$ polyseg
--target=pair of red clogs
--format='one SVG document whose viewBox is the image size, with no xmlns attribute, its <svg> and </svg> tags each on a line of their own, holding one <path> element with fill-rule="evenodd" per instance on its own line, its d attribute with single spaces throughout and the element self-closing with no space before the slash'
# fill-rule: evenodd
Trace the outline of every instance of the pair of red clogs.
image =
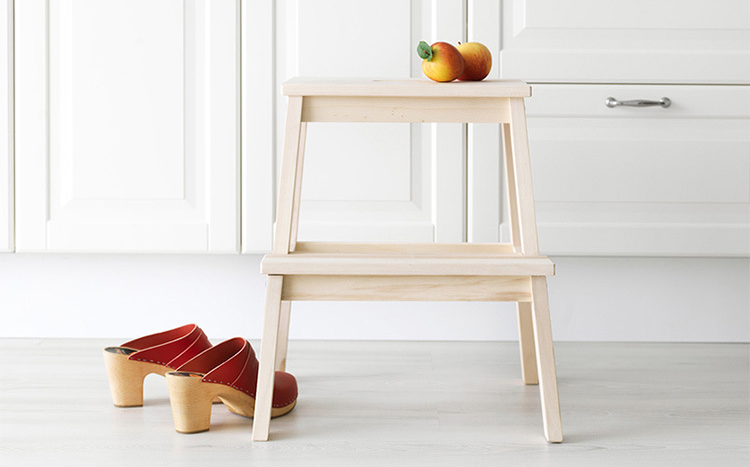
<svg viewBox="0 0 750 467">
<path fill-rule="evenodd" d="M 183 433 L 193 433 L 209 430 L 212 402 L 223 402 L 231 412 L 248 417 L 253 417 L 259 363 L 251 346 L 245 338 L 235 337 L 213 347 L 205 334 L 197 325 L 192 324 L 150 335 L 133 340 L 116 347 L 104 348 L 104 357 L 114 404 L 119 407 L 134 407 L 143 405 L 143 382 L 146 375 L 153 373 L 166 376 L 176 431 Z M 293 375 L 277 370 L 275 378 L 271 417 L 283 416 L 294 408 L 297 398 L 297 384 Z"/>
</svg>

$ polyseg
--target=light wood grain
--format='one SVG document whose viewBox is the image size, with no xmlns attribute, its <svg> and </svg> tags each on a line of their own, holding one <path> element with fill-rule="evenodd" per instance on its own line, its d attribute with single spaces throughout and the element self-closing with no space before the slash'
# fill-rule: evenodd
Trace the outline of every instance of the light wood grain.
<svg viewBox="0 0 750 467">
<path fill-rule="evenodd" d="M 515 188 L 516 195 L 514 199 L 518 215 L 518 233 L 520 237 L 521 253 L 534 256 L 538 254 L 537 232 L 532 183 L 525 108 L 524 99 L 511 99 L 511 118 L 510 131 L 512 152 L 512 168 L 514 172 Z"/>
<path fill-rule="evenodd" d="M 339 254 L 294 253 L 265 255 L 261 263 L 261 273 L 266 274 L 293 275 L 443 275 L 451 276 L 458 275 L 516 276 L 521 275 L 554 275 L 554 264 L 547 257 L 506 255 L 445 256 L 437 255 L 391 255 L 383 254 L 373 255 Z"/>
<path fill-rule="evenodd" d="M 303 122 L 362 122 L 419 123 L 437 122 L 470 123 L 503 123 L 511 121 L 508 98 L 486 97 L 418 97 L 317 96 L 306 97 L 302 115 Z"/>
<path fill-rule="evenodd" d="M 295 249 L 295 253 L 334 253 L 357 254 L 397 253 L 406 254 L 437 254 L 444 255 L 489 254 L 494 255 L 515 253 L 512 244 L 488 243 L 457 243 L 453 244 L 439 243 L 408 243 L 404 244 L 394 243 L 353 243 L 331 242 L 298 242 Z"/>
<path fill-rule="evenodd" d="M 519 216 L 519 208 L 516 184 L 515 159 L 513 153 L 511 128 L 509 124 L 503 124 L 503 153 L 505 165 L 507 206 L 508 210 L 508 220 L 513 248 L 517 253 L 522 251 Z M 517 307 L 517 314 L 519 333 L 519 346 L 520 350 L 522 379 L 525 384 L 533 385 L 538 383 L 534 337 L 532 318 L 531 304 L 527 302 L 518 302 Z"/>
<path fill-rule="evenodd" d="M 295 185 L 297 181 L 298 155 L 300 151 L 301 128 L 302 124 L 300 118 L 302 110 L 302 97 L 289 97 L 282 162 L 277 205 L 277 210 L 273 250 L 277 254 L 285 254 L 290 251 L 293 221 L 295 208 L 294 197 L 296 190 Z"/>
<path fill-rule="evenodd" d="M 281 305 L 282 277 L 271 275 L 267 279 L 265 308 L 263 322 L 263 333 L 260 352 L 257 389 L 256 393 L 255 414 L 252 437 L 253 441 L 268 441 L 269 433 L 275 376 L 275 356 L 277 348 L 277 341 L 279 334 L 279 329 Z"/>
<path fill-rule="evenodd" d="M 150 374 L 156 374 L 163 375 L 173 369 L 163 365 L 154 363 L 131 360 L 126 355 L 109 351 L 105 349 L 103 355 L 109 383 L 112 400 L 115 406 L 122 407 L 138 407 L 143 405 L 143 385 L 145 377 Z"/>
<path fill-rule="evenodd" d="M 508 221 L 510 229 L 511 244 L 516 252 L 521 252 L 521 241 L 519 226 L 518 200 L 517 195 L 516 181 L 515 160 L 513 152 L 511 127 L 510 124 L 502 124 L 503 135 L 502 139 L 503 145 L 503 155 L 505 171 L 505 180 L 508 211 Z"/>
<path fill-rule="evenodd" d="M 553 443 L 562 442 L 563 438 L 556 370 L 553 345 L 546 277 L 531 277 L 533 301 L 532 306 L 533 322 L 539 380 L 539 386 L 545 435 L 548 441 Z"/>
<path fill-rule="evenodd" d="M 254 417 L 255 400 L 252 396 L 244 392 L 224 384 L 219 384 L 202 381 L 202 377 L 198 375 L 188 375 L 177 372 L 170 372 L 166 376 L 175 430 L 185 434 L 209 431 L 212 411 L 212 401 L 217 399 L 224 403 L 228 410 L 235 414 L 250 418 Z M 283 407 L 271 407 L 271 417 L 278 417 L 291 411 L 296 406 L 296 402 Z"/>
<path fill-rule="evenodd" d="M 209 430 L 212 408 L 212 400 L 218 395 L 219 391 L 224 389 L 223 385 L 203 383 L 200 377 L 180 376 L 169 373 L 166 377 L 175 430 L 180 433 L 195 433 Z"/>
<path fill-rule="evenodd" d="M 532 314 L 532 304 L 527 301 L 518 301 L 517 306 L 518 329 L 522 379 L 525 385 L 535 385 L 539 383 L 536 359 L 536 351 L 535 347 Z"/>
<path fill-rule="evenodd" d="M 531 301 L 531 292 L 529 278 L 525 276 L 351 276 L 291 275 L 285 277 L 282 292 L 282 300 L 314 300 L 337 301 L 345 300 L 352 301 L 362 300 L 383 301 Z"/>
<path fill-rule="evenodd" d="M 531 97 L 531 87 L 524 82 L 516 80 L 485 80 L 481 82 L 462 82 L 438 83 L 425 79 L 405 79 L 401 80 L 385 79 L 350 78 L 306 78 L 299 77 L 290 79 L 282 84 L 282 94 L 290 96 L 354 96 L 437 97 Z"/>
<path fill-rule="evenodd" d="M 283 299 L 281 303 L 279 329 L 275 362 L 275 369 L 278 371 L 286 371 L 286 362 L 288 343 L 291 314 L 291 302 Z"/>
<path fill-rule="evenodd" d="M 489 82 L 451 88 L 418 81 L 327 80 L 298 78 L 284 84 L 284 92 L 291 95 L 288 111 L 274 250 L 261 261 L 261 272 L 269 275 L 261 359 L 262 374 L 258 384 L 258 411 L 253 434 L 253 440 L 268 440 L 270 409 L 269 397 L 273 390 L 271 365 L 285 366 L 286 334 L 288 330 L 288 309 L 280 301 L 305 300 L 504 300 L 536 302 L 530 313 L 528 306 L 520 307 L 518 314 L 524 382 L 533 383 L 531 359 L 536 354 L 539 379 L 546 383 L 541 387 L 545 436 L 549 442 L 560 442 L 562 438 L 551 335 L 546 291 L 532 290 L 532 283 L 554 273 L 554 265 L 547 257 L 538 257 L 538 250 L 525 111 L 522 96 L 531 89 L 523 83 Z M 302 178 L 304 139 L 307 125 L 302 122 L 484 122 L 505 123 L 505 160 L 512 193 L 510 209 L 513 234 L 513 254 L 492 253 L 508 247 L 497 245 L 494 250 L 458 248 L 453 245 L 409 248 L 403 245 L 384 247 L 362 245 L 346 247 L 339 244 L 300 245 L 303 252 L 295 252 Z M 435 242 L 461 241 L 465 233 L 435 231 Z M 460 193 L 443 193 L 444 201 L 460 202 Z M 530 340 L 532 318 L 535 347 L 533 352 Z"/>
<path fill-rule="evenodd" d="M 301 197 L 305 150 L 307 130 L 307 123 L 302 122 L 300 126 L 300 137 L 296 168 L 294 187 L 294 192 L 292 212 L 292 221 L 290 236 L 290 242 L 289 251 L 294 251 L 296 247 L 298 232 Z"/>
</svg>

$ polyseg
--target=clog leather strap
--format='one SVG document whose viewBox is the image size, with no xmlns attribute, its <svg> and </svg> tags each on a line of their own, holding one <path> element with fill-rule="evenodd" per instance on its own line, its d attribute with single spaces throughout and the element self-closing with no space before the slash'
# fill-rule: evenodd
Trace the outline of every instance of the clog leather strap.
<svg viewBox="0 0 750 467">
<path fill-rule="evenodd" d="M 178 369 L 178 371 L 193 372 L 203 374 L 202 381 L 210 383 L 223 384 L 243 392 L 254 398 L 256 389 L 259 364 L 255 353 L 248 341 L 240 337 L 236 337 L 227 340 L 205 351 Z M 283 407 L 297 399 L 297 388 L 296 379 L 290 374 L 278 371 L 275 375 L 275 385 L 272 405 L 276 407 Z"/>
<path fill-rule="evenodd" d="M 211 371 L 207 373 L 203 379 L 205 381 L 226 384 L 249 394 L 254 395 L 257 380 L 258 362 L 253 349 L 247 341 L 243 338 L 234 338 L 226 343 L 227 347 L 225 355 L 230 355 L 223 361 L 218 361 Z"/>
<path fill-rule="evenodd" d="M 129 359 L 164 365 L 174 369 L 212 346 L 205 334 L 196 324 L 189 324 L 174 329 L 142 337 L 126 343 L 121 346 L 138 350 L 129 355 Z"/>
</svg>

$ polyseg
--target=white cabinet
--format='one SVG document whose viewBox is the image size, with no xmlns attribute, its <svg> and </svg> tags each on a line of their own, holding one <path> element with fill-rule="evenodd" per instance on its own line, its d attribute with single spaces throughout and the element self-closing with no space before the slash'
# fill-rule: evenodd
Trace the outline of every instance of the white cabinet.
<svg viewBox="0 0 750 467">
<path fill-rule="evenodd" d="M 630 2 L 566 2 L 519 0 L 469 2 L 469 39 L 487 43 L 500 65 L 492 72 L 496 77 L 525 79 L 532 84 L 532 98 L 527 100 L 528 123 L 540 248 L 544 253 L 561 255 L 750 256 L 750 85 L 750 4 L 744 1 Z M 502 170 L 496 163 L 502 142 L 498 130 L 488 125 L 469 125 L 469 240 L 477 241 L 509 240 L 502 203 L 479 203 L 479 199 L 501 199 L 505 192 L 494 181 Z M 627 100 L 671 98 L 671 107 L 606 107 L 607 97 Z"/>
<path fill-rule="evenodd" d="M 408 242 L 460 242 L 465 237 L 464 178 L 464 129 L 462 125 L 358 124 L 317 123 L 308 126 L 299 232 L 300 239 L 313 240 Z M 422 76 L 421 61 L 415 51 L 419 40 L 459 42 L 464 35 L 465 2 L 458 0 L 435 2 L 388 0 L 374 2 L 363 0 L 278 0 L 275 5 L 275 70 L 274 95 L 276 139 L 273 143 L 275 155 L 281 155 L 286 101 L 280 94 L 280 83 L 294 76 L 391 77 Z M 246 102 L 243 121 L 262 126 L 271 105 L 258 95 L 259 109 Z M 245 247 L 249 252 L 270 248 L 270 224 L 263 238 L 255 235 Z M 266 212 L 256 212 L 253 202 L 244 208 L 248 219 L 271 219 Z M 264 172 L 271 168 L 259 164 L 252 154 L 246 152 L 243 160 Z M 244 67 L 255 63 L 256 53 L 244 49 Z M 245 16 L 245 23 L 258 25 L 258 18 Z M 257 135 L 248 143 L 254 146 L 264 135 Z M 272 9 L 258 10 L 270 18 Z M 262 78 L 252 77 L 253 82 L 267 84 Z M 275 195 L 275 187 L 263 191 Z M 255 176 L 245 172 L 246 180 Z M 267 196 L 269 204 L 275 196 Z"/>
<path fill-rule="evenodd" d="M 748 83 L 750 79 L 750 3 L 744 0 L 640 0 L 618 1 L 584 0 L 562 2 L 558 0 L 504 0 L 502 15 L 502 73 L 506 76 L 522 77 L 531 82 L 618 83 Z M 480 8 L 485 8 L 484 1 L 475 1 Z"/>
<path fill-rule="evenodd" d="M 259 2 L 235 0 L 0 0 L 0 110 L 0 170 L 0 251 L 265 252 L 271 248 L 278 170 L 287 101 L 280 94 L 280 83 L 294 76 L 423 77 L 415 47 L 418 42 L 477 40 L 488 45 L 496 60 L 490 78 L 519 78 L 531 82 L 534 95 L 527 103 L 541 249 L 547 254 L 602 255 L 750 255 L 750 165 L 748 123 L 750 119 L 750 4 L 744 0 L 627 2 L 528 0 L 380 0 L 266 0 Z M 501 155 L 502 136 L 498 125 L 419 124 L 329 124 L 309 124 L 299 235 L 304 240 L 407 242 L 507 241 Z M 623 99 L 672 97 L 671 108 L 608 109 L 603 100 L 611 95 Z"/>
<path fill-rule="evenodd" d="M 16 165 L 16 250 L 21 251 L 94 251 L 231 252 L 239 249 L 239 0 L 152 1 L 148 0 L 26 0 L 15 3 Z"/>
<path fill-rule="evenodd" d="M 13 250 L 13 233 L 14 229 L 13 220 L 14 215 L 13 210 L 14 199 L 13 192 L 13 95 L 12 62 L 13 64 L 12 2 L 8 0 L 0 0 L 0 252 Z"/>
<path fill-rule="evenodd" d="M 750 254 L 750 89 L 739 86 L 605 85 L 540 85 L 534 86 L 535 97 L 528 102 L 529 136 L 533 155 L 532 164 L 540 243 L 546 251 L 585 255 L 590 254 L 737 256 Z M 608 108 L 603 103 L 608 96 L 625 99 L 669 97 L 673 103 L 669 108 Z"/>
</svg>

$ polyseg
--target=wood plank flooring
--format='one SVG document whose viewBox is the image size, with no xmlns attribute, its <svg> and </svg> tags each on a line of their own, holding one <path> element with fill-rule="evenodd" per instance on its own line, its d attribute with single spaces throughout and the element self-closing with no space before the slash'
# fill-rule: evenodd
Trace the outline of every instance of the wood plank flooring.
<svg viewBox="0 0 750 467">
<path fill-rule="evenodd" d="M 750 346 L 736 344 L 555 343 L 565 442 L 551 446 L 544 441 L 538 387 L 521 384 L 517 342 L 397 342 L 291 341 L 287 369 L 297 376 L 301 393 L 297 408 L 286 416 L 272 421 L 270 443 L 251 443 L 251 421 L 230 413 L 222 405 L 214 405 L 211 431 L 187 436 L 174 432 L 165 380 L 153 374 L 146 379 L 145 406 L 121 410 L 111 403 L 100 349 L 121 343 L 113 340 L 0 339 L 0 466 L 208 466 L 221 465 L 274 466 L 654 466 L 747 467 L 750 463 Z"/>
</svg>

